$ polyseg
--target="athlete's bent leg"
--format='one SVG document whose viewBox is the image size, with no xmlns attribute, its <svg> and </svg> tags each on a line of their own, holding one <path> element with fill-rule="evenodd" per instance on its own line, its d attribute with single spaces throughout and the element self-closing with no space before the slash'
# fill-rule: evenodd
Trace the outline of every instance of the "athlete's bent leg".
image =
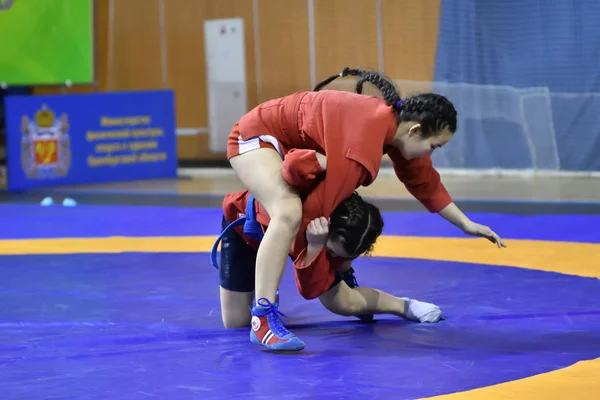
<svg viewBox="0 0 600 400">
<path fill-rule="evenodd" d="M 318 297 L 322 304 L 330 311 L 336 314 L 344 316 L 358 316 L 366 314 L 388 314 L 395 315 L 410 320 L 421 322 L 438 322 L 441 318 L 441 309 L 436 305 L 404 297 L 397 297 L 379 290 L 362 286 L 350 288 L 343 280 Z"/>
<path fill-rule="evenodd" d="M 230 163 L 243 184 L 266 210 L 270 217 L 269 226 L 259 246 L 256 263 L 255 295 L 257 300 L 252 323 L 251 341 L 273 350 L 301 350 L 305 344 L 284 328 L 278 312 L 275 306 L 276 296 L 292 243 L 298 232 L 302 216 L 302 205 L 298 194 L 284 180 L 281 173 L 282 159 L 275 150 L 268 148 L 260 148 L 230 158 Z"/>
<path fill-rule="evenodd" d="M 220 296 L 222 319 L 225 328 L 246 328 L 250 327 L 251 316 L 250 309 L 253 303 L 256 255 L 256 251 L 252 248 L 232 229 L 225 234 L 221 242 L 221 259 L 219 271 Z M 223 216 L 222 229 L 226 228 L 228 223 Z"/>
</svg>

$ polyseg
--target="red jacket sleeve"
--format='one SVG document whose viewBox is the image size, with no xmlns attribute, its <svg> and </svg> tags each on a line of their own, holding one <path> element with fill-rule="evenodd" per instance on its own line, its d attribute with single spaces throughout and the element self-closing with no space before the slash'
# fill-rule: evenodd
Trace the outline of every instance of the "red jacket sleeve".
<svg viewBox="0 0 600 400">
<path fill-rule="evenodd" d="M 327 256 L 326 248 L 324 245 L 318 255 L 314 258 L 310 264 L 304 265 L 307 249 L 305 248 L 294 261 L 294 267 L 295 271 L 297 288 L 300 294 L 307 300 L 315 299 L 328 290 L 334 281 L 336 268 Z"/>
<path fill-rule="evenodd" d="M 392 148 L 388 154 L 392 162 L 395 173 L 398 178 L 405 186 L 409 192 L 418 200 L 431 212 L 439 212 L 452 202 L 452 198 L 441 181 L 439 173 L 433 168 L 431 157 L 428 156 L 410 160 L 406 160 L 402 155 L 398 149 Z"/>
<path fill-rule="evenodd" d="M 292 149 L 285 155 L 282 166 L 282 175 L 285 181 L 291 186 L 304 191 L 310 190 L 314 188 L 318 182 L 317 177 L 325 171 L 321 166 L 317 158 L 315 150 L 301 149 Z"/>
<path fill-rule="evenodd" d="M 329 217 L 333 211 L 341 202 L 352 194 L 356 188 L 360 186 L 365 179 L 369 179 L 369 173 L 362 165 L 355 161 L 349 159 L 345 162 L 338 161 L 334 167 L 328 158 L 328 170 L 325 178 L 307 197 L 303 204 L 303 210 L 302 223 L 298 234 L 292 245 L 291 256 L 295 257 L 294 266 L 296 273 L 297 287 L 303 297 L 310 299 L 317 297 L 329 289 L 334 279 L 337 266 L 334 261 L 327 257 L 325 246 L 313 261 L 305 266 L 304 261 L 307 249 L 306 228 L 313 219 L 320 217 Z"/>
<path fill-rule="evenodd" d="M 305 230 L 309 222 L 314 219 L 320 217 L 328 217 L 340 203 L 351 195 L 357 188 L 370 179 L 370 172 L 360 163 L 349 158 L 343 157 L 343 159 L 336 159 L 328 158 L 328 162 L 327 171 L 325 177 L 311 193 L 307 197 L 303 204 L 303 222 L 307 222 L 302 228 Z M 302 230 L 301 234 L 304 235 Z"/>
</svg>

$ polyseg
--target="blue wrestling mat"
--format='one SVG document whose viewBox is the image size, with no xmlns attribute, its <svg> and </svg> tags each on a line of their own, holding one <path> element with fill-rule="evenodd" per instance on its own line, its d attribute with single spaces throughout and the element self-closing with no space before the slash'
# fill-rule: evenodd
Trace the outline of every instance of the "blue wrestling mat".
<svg viewBox="0 0 600 400">
<path fill-rule="evenodd" d="M 189 242 L 188 236 L 216 236 L 220 229 L 220 213 L 216 210 L 185 208 L 82 206 L 73 208 L 2 205 L 3 224 L 2 239 L 21 239 L 25 254 L 12 255 L 8 244 L 0 258 L 0 391 L 2 400 L 25 399 L 222 399 L 238 397 L 246 399 L 413 399 L 466 391 L 529 377 L 567 367 L 579 361 L 600 358 L 600 279 L 562 273 L 473 263 L 394 257 L 364 257 L 354 263 L 359 284 L 439 304 L 447 319 L 436 324 L 420 324 L 389 316 L 379 316 L 375 324 L 361 324 L 357 319 L 337 316 L 327 311 L 318 300 L 306 301 L 298 295 L 290 267 L 286 270 L 281 288 L 281 309 L 288 317 L 287 326 L 308 344 L 305 350 L 294 355 L 269 353 L 249 343 L 249 329 L 223 330 L 221 322 L 217 271 L 210 265 L 207 249 L 198 241 L 198 252 L 166 251 L 105 253 L 108 249 L 82 250 L 77 238 L 134 237 L 146 238 L 169 237 Z M 505 238 L 581 242 L 594 247 L 600 240 L 599 216 L 509 216 L 481 214 L 476 221 L 490 225 Z M 464 237 L 437 216 L 423 213 L 386 213 L 386 236 Z M 55 244 L 51 255 L 38 250 L 39 238 L 73 238 Z"/>
</svg>

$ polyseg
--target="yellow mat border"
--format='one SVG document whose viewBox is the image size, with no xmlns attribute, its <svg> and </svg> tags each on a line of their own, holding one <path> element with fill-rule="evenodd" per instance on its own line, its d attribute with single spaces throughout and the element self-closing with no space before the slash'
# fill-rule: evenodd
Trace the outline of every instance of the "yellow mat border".
<svg viewBox="0 0 600 400">
<path fill-rule="evenodd" d="M 527 240 L 507 240 L 507 249 L 499 249 L 482 239 L 383 236 L 379 240 L 372 256 L 409 258 L 470 263 L 531 269 L 600 279 L 600 244 Z M 472 390 L 428 398 L 438 400 L 492 400 L 515 399 L 540 400 L 576 398 L 580 400 L 597 399 L 600 392 L 600 359 L 582 361 L 566 368 L 518 380 Z M 109 253 L 140 252 L 172 252 L 177 253 L 210 252 L 216 236 L 185 236 L 181 237 L 110 237 L 88 238 L 31 239 L 0 240 L 0 255 L 6 255 Z"/>
</svg>

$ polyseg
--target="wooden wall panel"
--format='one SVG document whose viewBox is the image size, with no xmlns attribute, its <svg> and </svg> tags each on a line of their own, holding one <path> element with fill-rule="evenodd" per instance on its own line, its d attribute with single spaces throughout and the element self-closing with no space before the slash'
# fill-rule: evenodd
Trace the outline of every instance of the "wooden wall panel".
<svg viewBox="0 0 600 400">
<path fill-rule="evenodd" d="M 208 105 L 206 89 L 206 71 L 204 49 L 204 21 L 208 19 L 244 18 L 248 106 L 251 108 L 258 104 L 254 47 L 253 5 L 251 0 L 193 0 L 170 0 L 165 2 L 168 69 L 168 85 L 175 90 L 176 96 L 177 123 L 179 128 L 206 128 L 208 124 Z M 209 133 L 200 133 L 195 135 L 185 136 L 178 136 L 178 155 L 180 159 L 188 160 L 199 159 L 224 159 L 225 155 L 221 153 L 212 154 L 209 150 Z"/>
<path fill-rule="evenodd" d="M 208 109 L 206 89 L 206 81 L 204 47 L 203 21 L 208 13 L 208 3 L 204 1 L 174 0 L 165 1 L 165 22 L 167 53 L 167 74 L 168 86 L 175 91 L 176 112 L 177 128 L 202 128 L 208 126 Z M 185 160 L 201 159 L 210 157 L 207 140 L 208 134 L 187 136 L 178 136 L 177 145 L 178 158 Z"/>
<path fill-rule="evenodd" d="M 258 0 L 258 50 L 260 61 L 257 83 L 253 0 L 96 0 L 97 68 L 98 90 L 141 90 L 167 87 L 175 90 L 178 128 L 206 128 L 208 124 L 203 28 L 203 20 L 242 17 L 245 24 L 246 59 L 248 91 L 248 104 L 250 108 L 265 100 L 301 90 L 311 90 L 307 0 Z M 336 73 L 346 66 L 379 70 L 377 35 L 377 0 L 315 0 L 315 54 L 317 81 Z M 440 0 L 382 0 L 382 26 L 385 74 L 393 79 L 431 81 L 434 73 Z M 209 134 L 178 136 L 178 154 L 180 159 L 223 159 L 225 154 L 213 154 L 208 151 Z M 71 88 L 57 87 L 36 87 L 35 93 L 83 93 L 97 90 L 93 85 L 80 85 Z M 353 80 L 345 79 L 331 84 L 332 89 L 353 90 Z M 402 83 L 402 92 L 414 90 L 416 86 Z M 377 94 L 371 87 L 366 86 L 367 94 Z M 166 54 L 166 69 L 162 62 L 162 54 Z M 161 28 L 161 6 L 165 23 Z M 426 84 L 416 90 L 430 90 Z"/>
<path fill-rule="evenodd" d="M 378 69 L 377 36 L 377 23 L 376 0 L 315 0 L 315 42 L 316 74 L 317 82 L 329 76 L 339 72 L 346 66 L 355 68 Z"/>
<path fill-rule="evenodd" d="M 106 59 L 108 47 L 108 37 L 109 5 L 108 0 L 95 0 L 95 36 L 96 48 L 95 55 L 96 77 L 97 80 L 95 89 L 99 91 L 105 91 L 107 87 L 108 71 Z"/>
<path fill-rule="evenodd" d="M 183 135 L 177 136 L 177 154 L 179 160 L 192 161 L 219 160 L 225 160 L 227 156 L 223 153 L 213 153 L 209 151 L 210 143 L 210 138 L 208 133 L 199 133 L 194 135 Z"/>
<path fill-rule="evenodd" d="M 108 32 L 109 39 L 107 57 L 108 69 L 107 90 L 138 90 L 159 89 L 164 87 L 161 66 L 161 31 L 159 13 L 159 0 L 129 0 L 125 1 L 112 1 L 114 17 L 109 25 Z"/>
<path fill-rule="evenodd" d="M 203 20 L 207 14 L 207 2 L 183 0 L 170 0 L 165 2 L 165 22 L 167 57 L 167 86 L 175 90 L 176 96 L 177 118 L 177 126 L 181 128 L 206 127 L 208 119 L 204 49 Z"/>
<path fill-rule="evenodd" d="M 87 93 L 91 93 L 96 91 L 94 85 L 76 85 L 71 87 L 59 86 L 36 86 L 32 89 L 34 94 L 45 95 L 64 94 Z"/>
<path fill-rule="evenodd" d="M 431 81 L 434 75 L 440 8 L 440 0 L 382 0 L 382 16 L 384 60 L 384 71 L 386 75 L 396 79 L 424 81 Z"/>
<path fill-rule="evenodd" d="M 261 82 L 259 101 L 280 97 L 297 91 L 310 90 L 309 38 L 308 27 L 308 9 L 306 0 L 259 0 L 259 13 L 260 77 Z"/>
</svg>

